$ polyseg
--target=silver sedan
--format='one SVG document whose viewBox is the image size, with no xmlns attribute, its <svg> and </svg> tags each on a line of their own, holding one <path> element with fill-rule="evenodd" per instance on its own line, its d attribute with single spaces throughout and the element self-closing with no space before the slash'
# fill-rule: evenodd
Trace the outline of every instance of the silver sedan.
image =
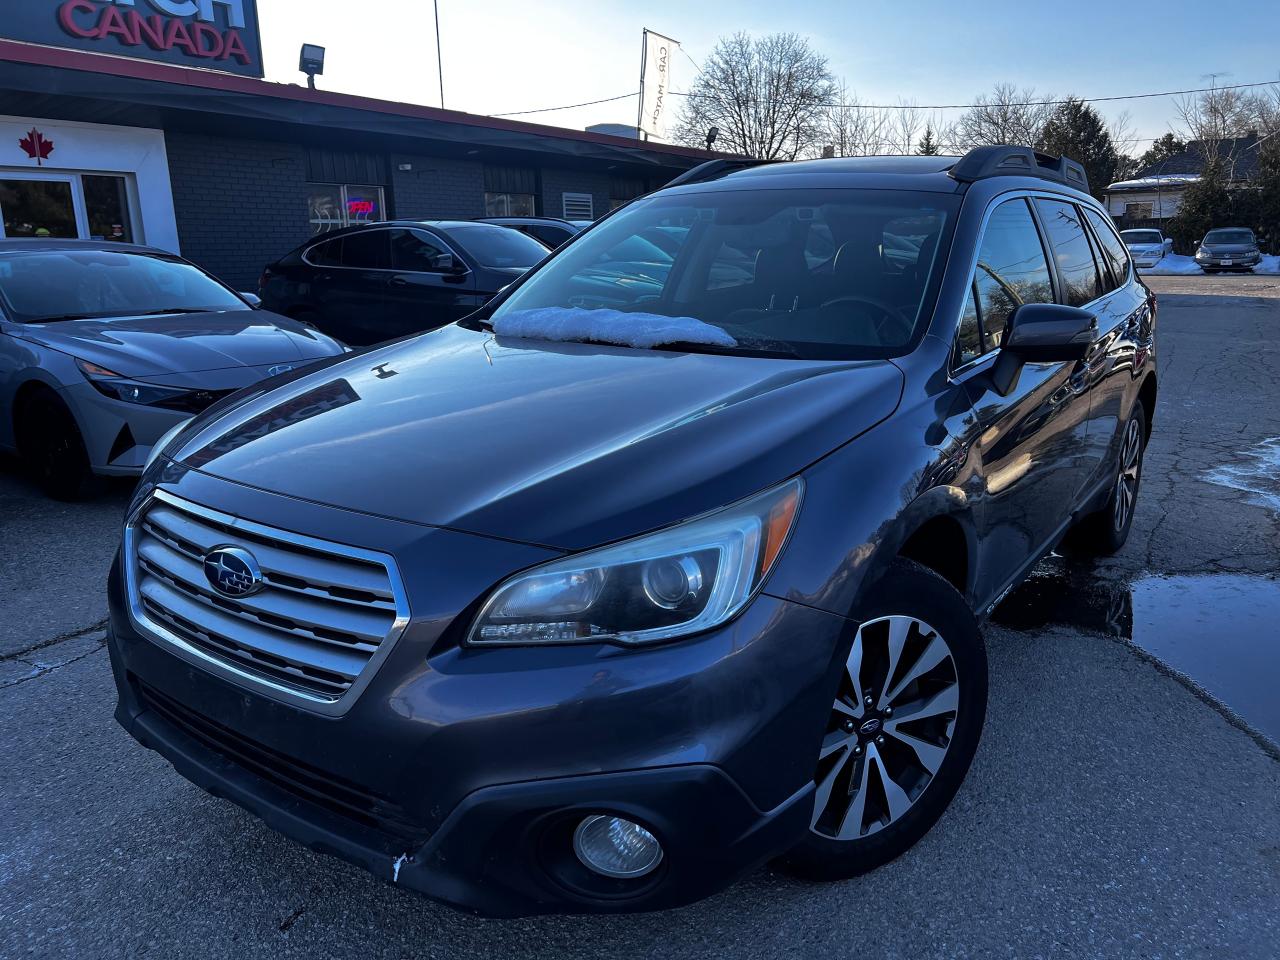
<svg viewBox="0 0 1280 960">
<path fill-rule="evenodd" d="M 95 476 L 128 476 L 140 473 L 154 444 L 167 432 L 231 392 L 346 351 L 339 342 L 300 323 L 262 310 L 187 260 L 151 248 L 102 242 L 63 240 L 0 240 L 0 449 L 18 453 L 47 494 L 67 500 L 82 495 Z"/>
</svg>

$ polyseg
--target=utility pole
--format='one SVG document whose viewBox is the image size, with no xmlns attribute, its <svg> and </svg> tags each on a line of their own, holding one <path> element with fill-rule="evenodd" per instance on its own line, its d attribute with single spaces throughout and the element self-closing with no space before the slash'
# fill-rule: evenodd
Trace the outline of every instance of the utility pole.
<svg viewBox="0 0 1280 960">
<path fill-rule="evenodd" d="M 435 23 L 439 85 L 440 104 L 442 109 L 445 107 L 443 81 L 443 68 L 441 50 L 441 42 L 438 9 L 438 0 L 433 0 Z"/>
</svg>

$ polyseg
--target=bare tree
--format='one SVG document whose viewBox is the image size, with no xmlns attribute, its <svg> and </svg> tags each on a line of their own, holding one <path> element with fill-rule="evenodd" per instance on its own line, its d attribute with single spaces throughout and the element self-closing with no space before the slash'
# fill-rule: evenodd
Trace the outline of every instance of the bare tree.
<svg viewBox="0 0 1280 960">
<path fill-rule="evenodd" d="M 831 155 L 840 157 L 882 154 L 887 137 L 888 117 L 886 112 L 863 106 L 856 95 L 850 92 L 841 81 L 833 92 L 832 101 L 823 111 L 819 149 Z"/>
<path fill-rule="evenodd" d="M 836 84 L 825 59 L 796 34 L 782 33 L 755 38 L 741 32 L 720 40 L 688 94 L 675 139 L 688 145 L 702 145 L 711 126 L 720 128 L 719 148 L 763 159 L 793 159 L 811 150 L 821 142 L 827 106 L 832 103 Z"/>
<path fill-rule="evenodd" d="M 959 117 L 950 133 L 950 138 L 955 147 L 964 150 L 983 145 L 1002 144 L 1029 146 L 1038 145 L 1043 127 L 1056 107 L 1050 103 L 1051 97 L 1036 94 L 1033 88 L 1019 89 L 1009 83 L 997 83 L 990 93 L 979 96 L 971 107 Z"/>
</svg>

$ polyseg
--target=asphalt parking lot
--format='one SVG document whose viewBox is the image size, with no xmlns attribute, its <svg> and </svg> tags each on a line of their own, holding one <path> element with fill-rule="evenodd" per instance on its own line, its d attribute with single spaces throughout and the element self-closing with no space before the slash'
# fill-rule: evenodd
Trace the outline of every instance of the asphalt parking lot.
<svg viewBox="0 0 1280 960">
<path fill-rule="evenodd" d="M 1087 567 L 1052 558 L 1007 602 L 987 632 L 993 678 L 987 731 L 966 786 L 938 827 L 904 858 L 861 879 L 832 885 L 800 884 L 765 869 L 707 902 L 664 914 L 484 922 L 435 905 L 277 836 L 231 804 L 205 795 L 127 737 L 112 721 L 114 694 L 103 644 L 103 583 L 129 488 L 115 484 L 89 503 L 70 505 L 45 502 L 9 463 L 0 463 L 0 869 L 0 956 L 313 957 L 703 956 L 1088 957 L 1276 956 L 1280 933 L 1280 724 L 1272 713 L 1277 617 L 1257 616 L 1275 599 L 1280 527 L 1280 433 L 1280 282 L 1273 278 L 1152 278 L 1161 296 L 1161 397 L 1132 539 L 1120 556 Z"/>
</svg>

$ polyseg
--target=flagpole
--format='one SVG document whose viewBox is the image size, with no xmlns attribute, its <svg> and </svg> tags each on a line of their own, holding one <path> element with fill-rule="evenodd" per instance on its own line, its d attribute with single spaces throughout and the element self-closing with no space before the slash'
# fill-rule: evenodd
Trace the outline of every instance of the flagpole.
<svg viewBox="0 0 1280 960">
<path fill-rule="evenodd" d="M 645 79 L 647 62 L 647 45 L 648 29 L 644 27 L 642 35 L 642 58 L 640 76 L 640 90 L 637 111 L 637 136 L 641 139 L 647 140 L 647 136 L 642 128 L 644 104 Z"/>
<path fill-rule="evenodd" d="M 441 108 L 444 109 L 443 71 L 441 48 L 441 43 L 438 10 L 438 0 L 433 0 L 433 4 L 435 21 L 435 27 L 437 46 L 437 56 L 439 83 L 439 89 Z"/>
</svg>

